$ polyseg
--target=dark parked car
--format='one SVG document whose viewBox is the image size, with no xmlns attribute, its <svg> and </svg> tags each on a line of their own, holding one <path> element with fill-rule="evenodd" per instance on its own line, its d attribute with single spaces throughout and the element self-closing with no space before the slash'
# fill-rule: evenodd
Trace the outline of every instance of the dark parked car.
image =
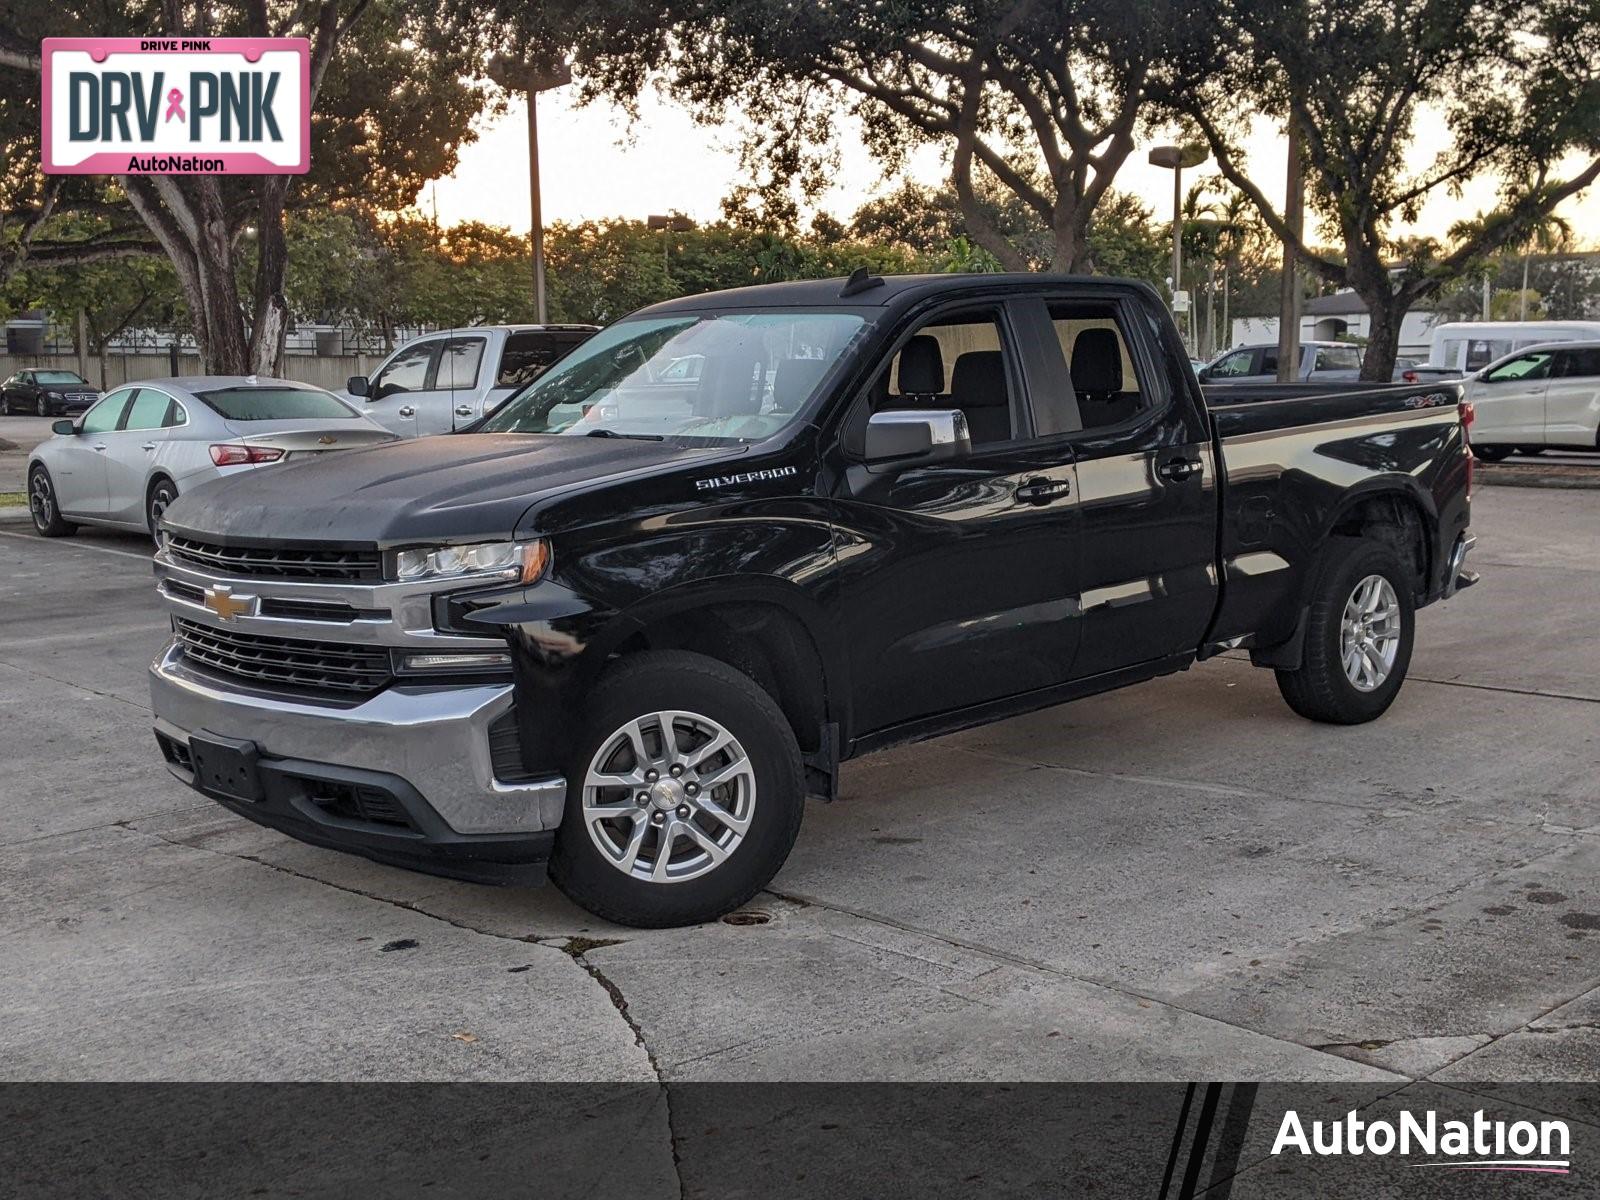
<svg viewBox="0 0 1600 1200">
<path fill-rule="evenodd" d="M 99 399 L 100 393 L 93 385 L 73 371 L 40 368 L 23 370 L 14 374 L 0 386 L 0 410 L 7 415 L 27 413 L 43 417 L 61 415 L 74 415 L 84 412 Z"/>
<path fill-rule="evenodd" d="M 597 915 L 642 926 L 706 921 L 744 902 L 773 877 L 795 843 L 807 794 L 834 796 L 840 760 L 1168 674 L 1232 649 L 1273 670 L 1288 706 L 1311 720 L 1349 724 L 1377 719 L 1397 696 L 1408 669 L 1418 610 L 1470 583 L 1468 414 L 1455 384 L 1306 393 L 1308 385 L 1210 407 L 1160 297 L 1139 282 L 1040 275 L 942 275 L 783 283 L 678 299 L 647 308 L 588 339 L 472 430 L 382 445 L 199 487 L 166 509 L 155 567 L 175 636 L 151 668 L 155 734 L 172 773 L 235 812 L 303 840 L 483 882 L 552 879 Z M 973 874 L 1016 869 L 969 846 Z"/>
</svg>

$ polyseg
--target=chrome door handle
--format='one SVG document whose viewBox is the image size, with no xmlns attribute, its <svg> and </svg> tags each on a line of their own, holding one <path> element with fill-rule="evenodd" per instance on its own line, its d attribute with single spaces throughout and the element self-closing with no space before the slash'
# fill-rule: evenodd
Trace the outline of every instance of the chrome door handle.
<svg viewBox="0 0 1600 1200">
<path fill-rule="evenodd" d="M 415 416 L 416 408 L 413 406 L 408 405 L 397 409 L 397 415 L 402 418 L 410 418 Z"/>
<path fill-rule="evenodd" d="M 464 405 L 458 405 L 454 410 L 456 415 L 464 417 L 469 417 L 473 415 L 473 410 L 470 406 Z"/>
<path fill-rule="evenodd" d="M 1198 475 L 1202 472 L 1203 467 L 1200 461 L 1181 458 L 1176 458 L 1163 463 L 1157 470 L 1157 474 L 1162 478 L 1175 482 L 1181 482 Z"/>
<path fill-rule="evenodd" d="M 94 444 L 92 448 L 97 451 L 103 452 L 107 449 L 107 445 L 103 443 L 99 444 Z"/>
<path fill-rule="evenodd" d="M 156 448 L 156 443 L 152 441 L 143 444 L 142 449 L 146 451 L 154 451 Z"/>
<path fill-rule="evenodd" d="M 1057 498 L 1071 494 L 1071 486 L 1069 481 L 1054 481 L 1042 478 L 1030 480 L 1015 489 L 1014 496 L 1019 501 L 1036 505 L 1045 505 Z"/>
</svg>

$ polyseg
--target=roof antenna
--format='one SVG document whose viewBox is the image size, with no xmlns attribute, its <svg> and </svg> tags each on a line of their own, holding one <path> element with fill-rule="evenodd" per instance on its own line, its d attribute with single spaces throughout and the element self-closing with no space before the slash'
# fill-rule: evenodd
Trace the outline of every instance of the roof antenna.
<svg viewBox="0 0 1600 1200">
<path fill-rule="evenodd" d="M 850 297 L 884 285 L 884 280 L 878 276 L 871 275 L 865 265 L 857 268 L 852 272 L 839 294 L 840 298 Z"/>
</svg>

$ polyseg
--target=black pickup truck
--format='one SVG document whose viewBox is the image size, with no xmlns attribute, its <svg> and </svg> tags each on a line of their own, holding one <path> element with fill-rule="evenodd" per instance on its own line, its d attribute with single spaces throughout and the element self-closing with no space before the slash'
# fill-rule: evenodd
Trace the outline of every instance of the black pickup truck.
<svg viewBox="0 0 1600 1200">
<path fill-rule="evenodd" d="M 796 840 L 806 795 L 833 796 L 842 759 L 1160 676 L 1234 648 L 1275 672 L 1288 705 L 1313 721 L 1374 720 L 1393 702 L 1408 669 L 1416 610 L 1470 582 L 1468 410 L 1453 384 L 1206 402 L 1158 295 L 1136 282 L 1036 275 L 869 277 L 760 286 L 656 304 L 601 332 L 471 430 L 274 467 L 194 490 L 167 509 L 155 568 L 175 637 L 151 669 L 157 739 L 173 774 L 236 812 L 306 841 L 480 882 L 555 882 L 597 915 L 638 926 L 700 922 L 739 906 L 772 878 Z"/>
</svg>

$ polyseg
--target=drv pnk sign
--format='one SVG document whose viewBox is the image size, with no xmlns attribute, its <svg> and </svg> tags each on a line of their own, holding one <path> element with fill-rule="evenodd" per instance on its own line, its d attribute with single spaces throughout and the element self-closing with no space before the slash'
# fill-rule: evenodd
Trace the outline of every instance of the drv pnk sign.
<svg viewBox="0 0 1600 1200">
<path fill-rule="evenodd" d="M 297 174 L 309 170 L 309 41 L 301 38 L 46 38 L 42 47 L 43 119 L 43 171 L 62 174 Z"/>
</svg>

